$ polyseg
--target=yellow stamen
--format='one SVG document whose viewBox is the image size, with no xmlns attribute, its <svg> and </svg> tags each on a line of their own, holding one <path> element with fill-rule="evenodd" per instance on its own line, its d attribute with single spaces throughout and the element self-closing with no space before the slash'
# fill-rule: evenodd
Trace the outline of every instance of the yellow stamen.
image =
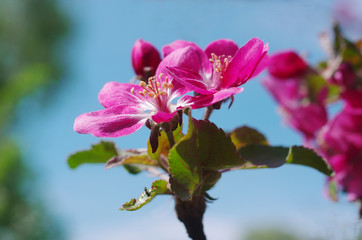
<svg viewBox="0 0 362 240">
<path fill-rule="evenodd" d="M 143 81 L 140 81 L 140 84 L 138 84 L 142 87 L 145 87 L 146 85 L 147 84 Z"/>
</svg>

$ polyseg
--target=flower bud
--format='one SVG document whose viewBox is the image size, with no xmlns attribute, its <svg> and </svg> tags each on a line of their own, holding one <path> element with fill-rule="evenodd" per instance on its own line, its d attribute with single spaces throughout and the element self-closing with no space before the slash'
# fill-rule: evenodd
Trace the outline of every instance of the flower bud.
<svg viewBox="0 0 362 240">
<path fill-rule="evenodd" d="M 284 52 L 272 55 L 269 60 L 269 63 L 268 70 L 271 75 L 275 77 L 284 79 L 289 78 L 296 77 L 303 74 L 308 68 L 308 67 L 307 63 L 294 52 L 290 51 L 286 52 Z"/>
<path fill-rule="evenodd" d="M 348 63 L 342 63 L 338 68 L 338 70 L 334 73 L 332 77 L 328 79 L 328 82 L 345 88 L 349 88 L 354 82 L 356 78 L 356 76 L 354 72 L 353 71 L 352 66 Z"/>
<path fill-rule="evenodd" d="M 146 74 L 151 76 L 155 75 L 156 71 L 157 68 L 161 60 L 159 52 L 157 50 L 152 44 L 141 39 L 139 39 L 134 43 L 131 54 L 132 62 L 132 63 L 134 70 L 137 75 L 143 76 Z"/>
</svg>

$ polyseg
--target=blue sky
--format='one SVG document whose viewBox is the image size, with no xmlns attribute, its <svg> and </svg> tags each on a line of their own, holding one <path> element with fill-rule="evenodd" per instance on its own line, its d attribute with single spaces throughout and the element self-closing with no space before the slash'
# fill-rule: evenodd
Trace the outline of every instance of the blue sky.
<svg viewBox="0 0 362 240">
<path fill-rule="evenodd" d="M 182 224 L 178 222 L 173 210 L 173 200 L 169 197 L 160 196 L 137 212 L 119 212 L 118 208 L 131 198 L 136 197 L 156 179 L 144 174 L 133 176 L 128 174 L 121 167 L 107 170 L 101 165 L 82 166 L 75 170 L 69 169 L 66 163 L 67 156 L 75 151 L 88 148 L 100 140 L 90 135 L 81 135 L 73 132 L 73 120 L 82 113 L 102 109 L 97 100 L 97 93 L 107 81 L 128 82 L 134 75 L 130 60 L 131 47 L 138 37 L 151 42 L 160 50 L 163 45 L 178 39 L 193 41 L 203 48 L 214 39 L 231 38 L 241 46 L 254 36 L 269 43 L 271 53 L 283 49 L 295 49 L 307 55 L 312 64 L 325 57 L 318 44 L 318 33 L 331 30 L 331 11 L 334 1 L 327 0 L 263 1 L 189 1 L 150 1 L 145 0 L 109 1 L 83 0 L 79 1 L 59 0 L 59 4 L 68 16 L 73 25 L 71 34 L 64 44 L 62 50 L 67 68 L 65 78 L 58 91 L 45 108 L 39 102 L 41 98 L 36 96 L 23 102 L 19 109 L 19 120 L 16 126 L 17 137 L 22 145 L 24 155 L 38 176 L 39 193 L 46 199 L 46 203 L 67 229 L 71 240 L 128 239 L 186 239 L 186 234 Z M 251 228 L 270 225 L 288 229 L 302 234 L 308 238 L 319 237 L 323 239 L 349 239 L 357 233 L 357 207 L 343 199 L 336 205 L 321 195 L 326 179 L 317 171 L 299 166 L 285 166 L 279 169 L 239 171 L 225 174 L 210 194 L 219 199 L 209 205 L 205 217 L 205 229 L 208 239 L 236 239 L 244 234 Z M 300 136 L 284 125 L 276 111 L 276 104 L 260 84 L 261 75 L 244 85 L 245 91 L 236 96 L 234 104 L 229 111 L 225 108 L 212 114 L 211 120 L 227 131 L 245 124 L 258 129 L 265 134 L 270 142 L 275 145 L 301 144 Z M 146 127 L 134 134 L 113 140 L 123 149 L 144 147 L 149 133 Z M 200 116 L 201 112 L 196 112 L 196 116 Z"/>
</svg>

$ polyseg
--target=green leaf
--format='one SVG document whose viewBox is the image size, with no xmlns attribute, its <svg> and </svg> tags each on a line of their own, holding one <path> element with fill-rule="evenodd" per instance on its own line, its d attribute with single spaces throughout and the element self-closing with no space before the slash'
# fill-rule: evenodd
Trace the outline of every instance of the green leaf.
<svg viewBox="0 0 362 240">
<path fill-rule="evenodd" d="M 251 169 L 252 168 L 261 168 L 259 167 L 268 168 L 274 168 L 282 166 L 286 162 L 286 158 L 288 155 L 289 149 L 285 147 L 275 147 L 263 145 L 256 145 L 248 145 L 238 150 L 240 154 L 246 161 L 250 163 L 242 167 L 243 168 Z"/>
<path fill-rule="evenodd" d="M 330 167 L 324 159 L 317 154 L 314 150 L 300 146 L 292 146 L 289 151 L 289 153 L 286 160 L 286 163 L 297 164 L 306 166 L 311 167 L 329 176 L 331 176 L 333 172 Z"/>
<path fill-rule="evenodd" d="M 137 210 L 152 200 L 156 195 L 161 194 L 169 194 L 170 192 L 168 188 L 167 187 L 167 181 L 161 180 L 155 180 L 157 181 L 153 182 L 152 187 L 149 189 L 145 189 L 142 193 L 137 199 L 134 198 L 121 206 L 120 210 L 124 210 L 131 211 Z"/>
<path fill-rule="evenodd" d="M 315 169 L 330 177 L 333 172 L 325 160 L 318 155 L 312 150 L 301 146 L 293 146 L 289 148 L 285 147 L 276 147 L 261 145 L 248 145 L 239 149 L 239 153 L 249 162 L 240 168 L 242 169 L 267 168 L 273 168 L 278 167 L 286 163 L 291 164 L 295 164 L 307 166 Z"/>
<path fill-rule="evenodd" d="M 237 149 L 249 144 L 255 144 L 268 145 L 268 142 L 264 135 L 259 132 L 255 129 L 251 128 L 247 126 L 243 126 L 233 130 L 230 134 L 230 137 L 236 148 Z"/>
<path fill-rule="evenodd" d="M 170 182 L 171 184 L 171 188 L 181 199 L 186 200 L 191 197 L 195 193 L 197 189 L 201 190 L 203 182 L 203 171 L 215 171 L 242 165 L 245 162 L 240 157 L 229 137 L 225 134 L 223 130 L 216 127 L 216 125 L 208 121 L 196 120 L 189 115 L 189 128 L 187 134 L 170 150 L 169 157 L 169 169 L 171 176 Z"/>
<path fill-rule="evenodd" d="M 146 169 L 148 167 L 158 167 L 158 163 L 154 160 L 150 159 L 145 150 L 129 150 L 125 151 L 120 151 L 119 155 L 112 158 L 107 161 L 105 166 L 106 170 L 116 166 L 124 166 L 124 167 L 129 173 L 133 174 L 137 174 L 142 171 Z"/>
<path fill-rule="evenodd" d="M 217 171 L 204 171 L 203 174 L 203 184 L 202 191 L 207 191 L 213 187 L 218 181 L 221 177 L 221 173 Z"/>
<path fill-rule="evenodd" d="M 84 163 L 105 163 L 110 159 L 118 154 L 117 151 L 115 144 L 112 142 L 101 141 L 100 143 L 93 145 L 92 145 L 91 149 L 83 151 L 78 152 L 71 155 L 68 159 L 68 165 L 73 169 Z"/>
</svg>

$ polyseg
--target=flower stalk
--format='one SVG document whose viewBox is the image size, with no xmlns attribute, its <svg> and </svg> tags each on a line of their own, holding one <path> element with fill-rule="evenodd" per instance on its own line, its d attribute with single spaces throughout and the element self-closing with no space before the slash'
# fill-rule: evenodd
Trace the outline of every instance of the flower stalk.
<svg viewBox="0 0 362 240">
<path fill-rule="evenodd" d="M 210 117 L 213 111 L 213 105 L 209 106 L 208 105 L 205 109 L 204 113 L 203 120 L 209 120 Z"/>
<path fill-rule="evenodd" d="M 163 122 L 162 124 L 161 122 L 161 127 L 164 132 L 165 132 L 169 142 L 170 148 L 171 149 L 175 144 L 175 142 L 172 129 L 170 125 L 171 124 L 167 122 Z"/>
<path fill-rule="evenodd" d="M 204 213 L 206 209 L 206 202 L 204 196 L 194 196 L 191 200 L 185 201 L 180 200 L 182 199 L 176 198 L 176 203 L 175 208 L 177 215 L 178 219 L 184 224 L 187 231 L 189 237 L 194 240 L 206 240 L 206 236 L 203 229 L 203 225 L 202 221 Z"/>
</svg>

